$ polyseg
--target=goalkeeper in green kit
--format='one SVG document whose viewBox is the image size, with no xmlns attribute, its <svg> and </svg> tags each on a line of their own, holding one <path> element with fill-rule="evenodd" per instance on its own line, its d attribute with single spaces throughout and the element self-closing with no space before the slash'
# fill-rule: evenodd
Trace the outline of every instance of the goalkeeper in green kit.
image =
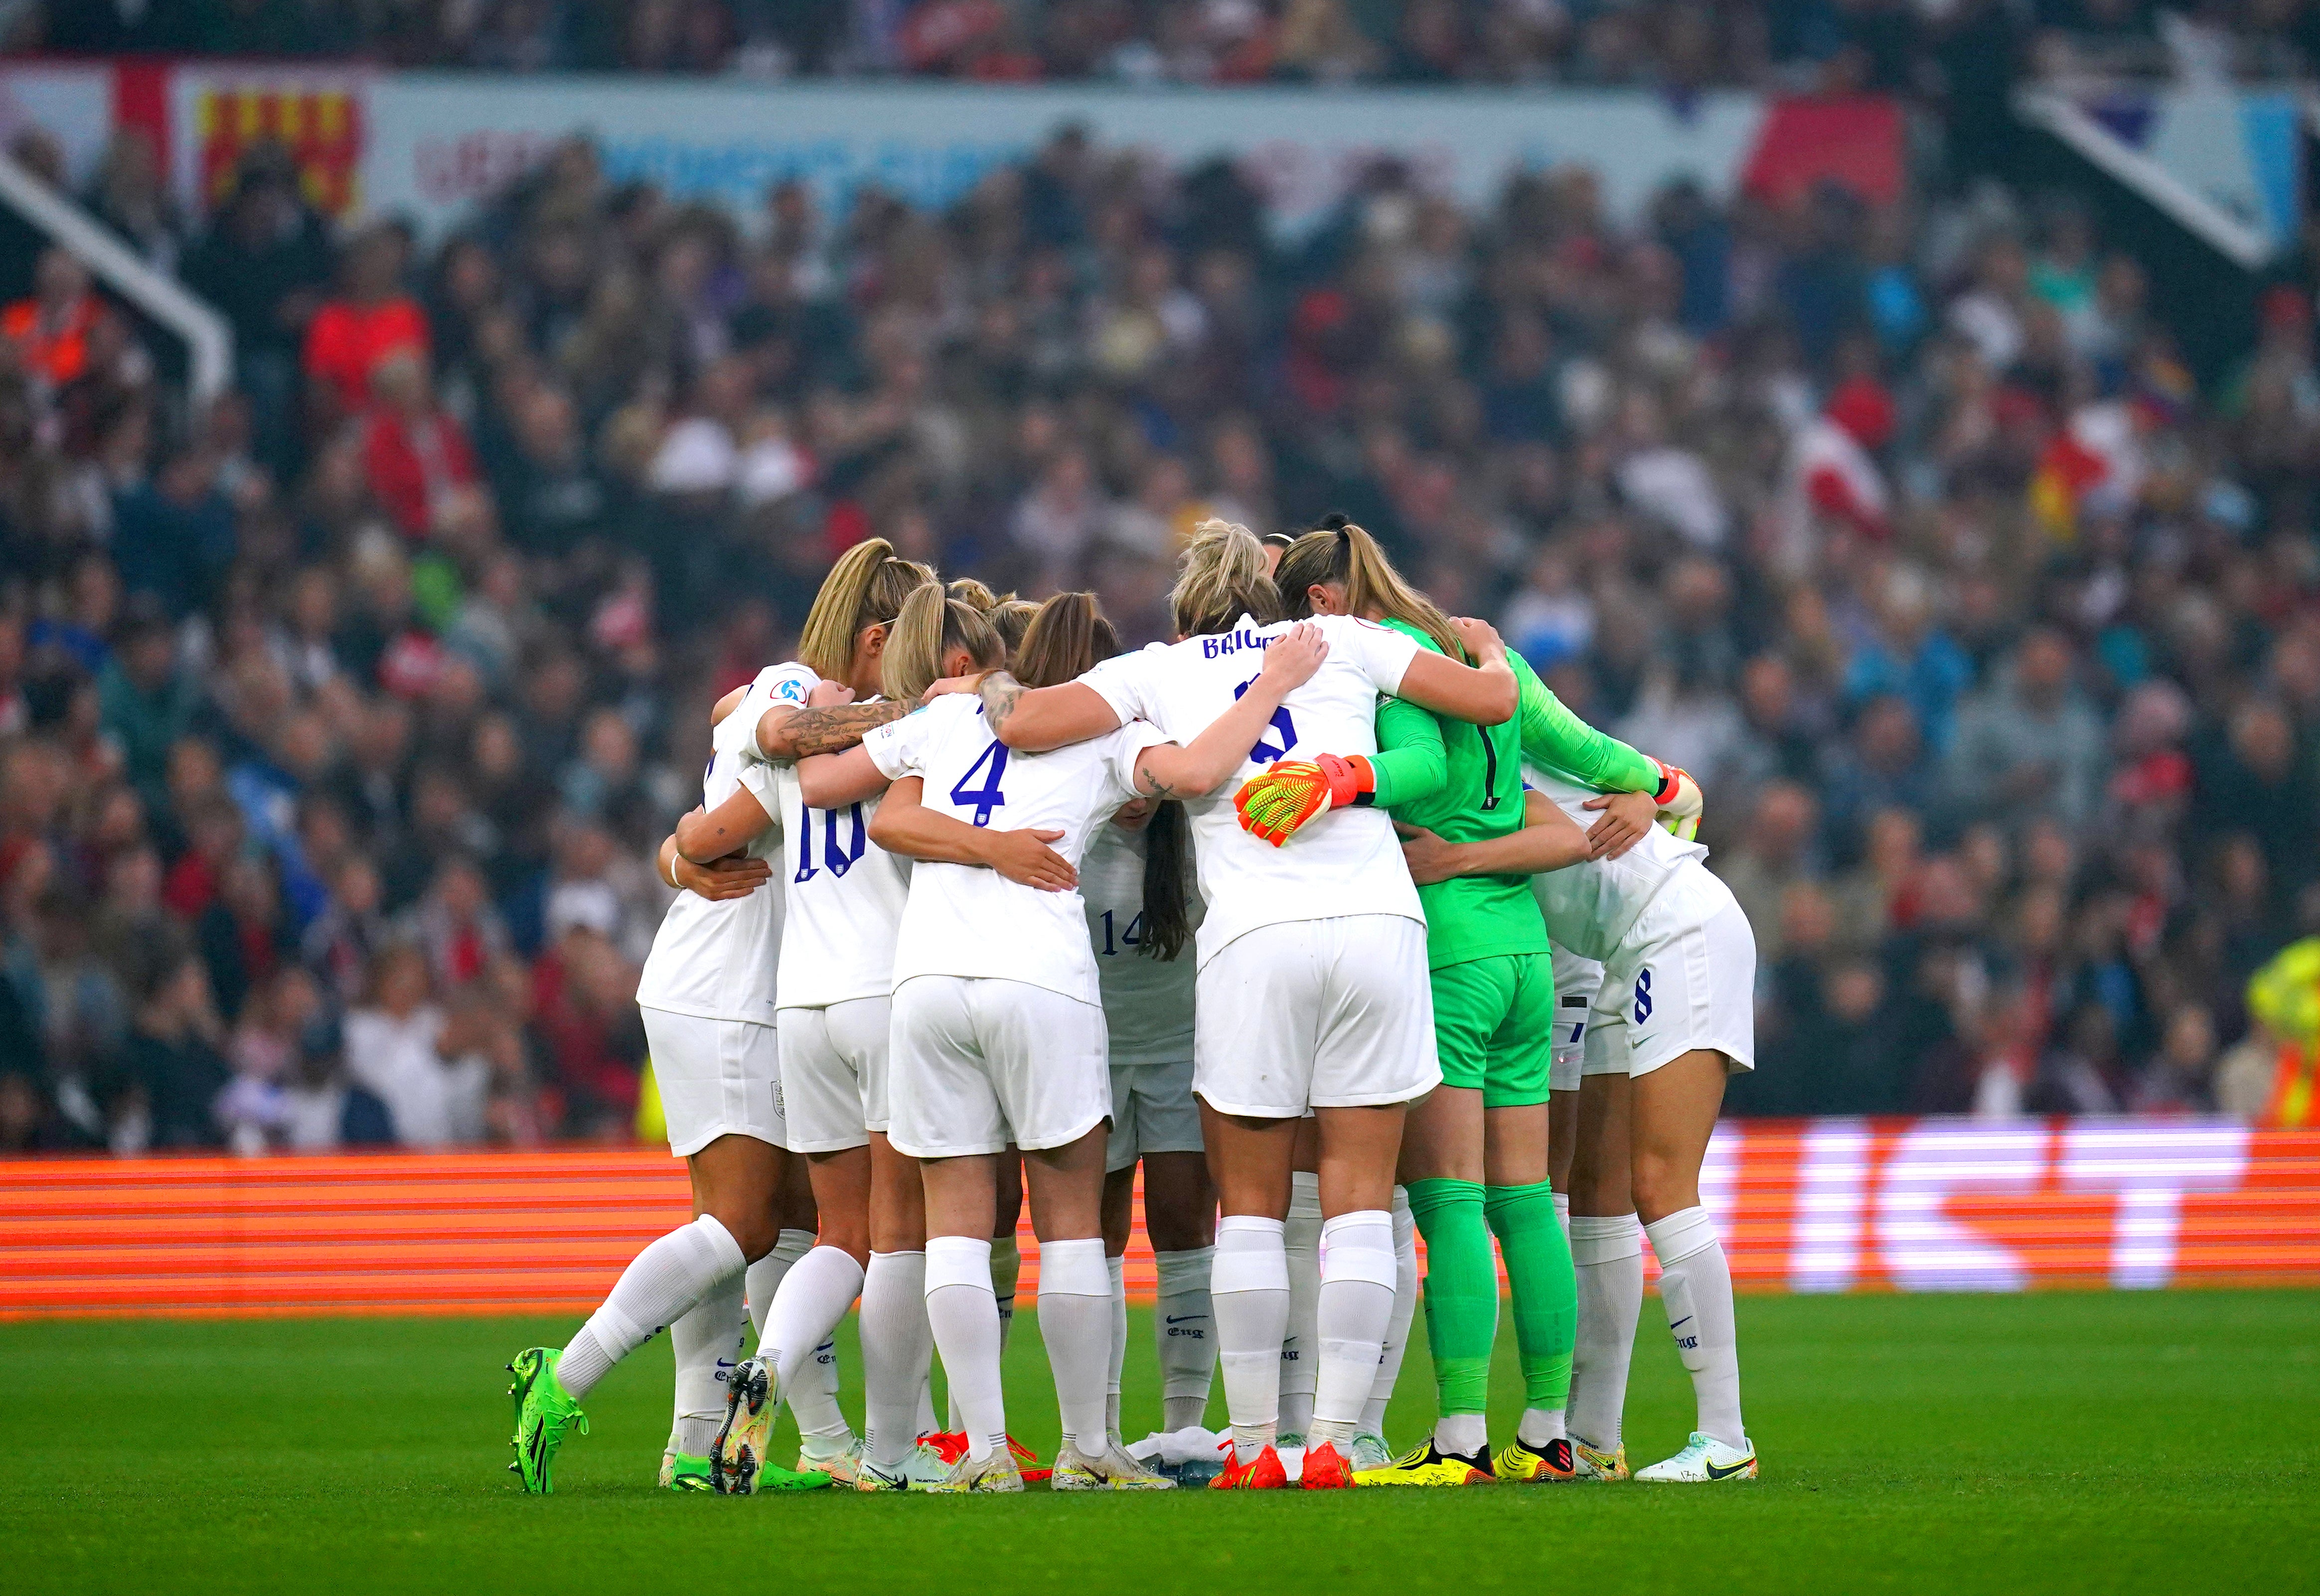
<svg viewBox="0 0 2320 1596">
<path fill-rule="evenodd" d="M 1409 1112 L 1399 1168 L 1428 1254 L 1422 1301 L 1437 1384 L 1438 1422 L 1427 1442 L 1389 1465 L 1358 1473 L 1357 1485 L 1439 1485 L 1571 1479 L 1573 1461 L 1563 1424 L 1575 1334 L 1576 1289 L 1569 1247 L 1548 1180 L 1549 1064 L 1555 1010 L 1548 939 L 1527 876 L 1462 876 L 1422 887 L 1442 1087 Z M 1448 722 L 1415 705 L 1387 698 L 1379 707 L 1377 757 L 1285 761 L 1245 784 L 1236 800 L 1245 827 L 1267 840 L 1288 846 L 1298 826 L 1328 809 L 1415 791 L 1391 809 L 1394 821 L 1461 842 L 1497 838 L 1524 826 L 1524 761 L 1607 793 L 1644 792 L 1674 812 L 1699 802 L 1690 778 L 1596 731 L 1570 713 L 1518 657 L 1508 656 L 1521 687 L 1518 717 L 1493 727 Z M 1289 615 L 1351 614 L 1396 629 L 1455 658 L 1500 650 L 1498 637 L 1481 622 L 1455 623 L 1401 580 L 1368 533 L 1335 517 L 1283 553 L 1275 577 Z M 1509 1278 L 1527 1406 L 1516 1439 L 1492 1456 L 1486 1427 L 1488 1384 L 1499 1305 L 1491 1235 L 1495 1232 Z M 1589 833 L 1565 821 L 1570 864 L 1623 851 L 1630 824 L 1607 814 Z"/>
</svg>

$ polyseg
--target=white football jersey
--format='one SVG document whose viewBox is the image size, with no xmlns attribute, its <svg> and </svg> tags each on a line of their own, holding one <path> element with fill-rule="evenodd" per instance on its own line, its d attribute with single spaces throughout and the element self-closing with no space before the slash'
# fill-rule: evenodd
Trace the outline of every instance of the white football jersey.
<svg viewBox="0 0 2320 1596">
<path fill-rule="evenodd" d="M 1677 868 L 1688 861 L 1707 859 L 1708 850 L 1696 841 L 1684 841 L 1655 824 L 1620 858 L 1582 862 L 1533 876 L 1533 889 L 1553 944 L 1581 958 L 1606 961 Z M 1597 792 L 1525 765 L 1526 783 L 1550 799 L 1584 830 L 1600 819 L 1600 812 L 1581 807 Z"/>
<path fill-rule="evenodd" d="M 878 848 L 867 837 L 877 800 L 866 800 L 837 811 L 806 809 L 794 765 L 785 762 L 772 766 L 785 845 L 776 878 L 787 893 L 787 921 L 780 958 L 776 1001 L 781 1008 L 818 1008 L 861 998 L 890 996 L 895 938 L 908 893 L 911 863 Z"/>
<path fill-rule="evenodd" d="M 1190 946 L 1171 961 L 1145 954 L 1144 886 L 1149 826 L 1128 830 L 1107 821 L 1096 827 L 1080 863 L 1080 891 L 1110 1034 L 1110 1060 L 1116 1066 L 1187 1061 L 1192 1056 L 1196 951 Z M 1187 883 L 1187 916 L 1196 929 L 1202 916 L 1200 896 Z"/>
<path fill-rule="evenodd" d="M 1319 754 L 1374 755 L 1377 696 L 1395 693 L 1419 645 L 1405 634 L 1350 617 L 1319 617 L 1330 653 L 1313 677 L 1289 694 L 1236 776 L 1209 798 L 1186 801 L 1195 839 L 1200 887 L 1208 908 L 1197 941 L 1202 966 L 1233 939 L 1255 928 L 1285 921 L 1382 913 L 1425 920 L 1388 814 L 1367 805 L 1334 810 L 1311 821 L 1278 849 L 1242 830 L 1231 799 L 1240 784 L 1278 759 Z M 1168 739 L 1187 746 L 1243 694 L 1262 668 L 1262 650 L 1291 623 L 1260 626 L 1246 614 L 1230 632 L 1159 644 L 1103 662 L 1079 679 L 1108 702 L 1125 723 L 1140 718 L 1158 727 Z"/>
<path fill-rule="evenodd" d="M 756 721 L 781 694 L 780 673 L 789 667 L 775 667 L 761 672 L 738 705 L 713 730 L 712 754 L 703 777 L 703 805 L 712 809 L 744 786 L 755 794 L 773 821 L 743 851 L 773 863 L 775 880 L 743 898 L 713 902 L 682 891 L 668 908 L 640 975 L 637 1000 L 639 1006 L 709 1019 L 774 1023 L 775 997 L 774 976 L 782 939 L 784 896 L 780 881 L 782 833 L 769 766 L 755 756 Z"/>
<path fill-rule="evenodd" d="M 863 745 L 889 779 L 923 778 L 925 807 L 976 826 L 1002 830 L 1054 829 L 1064 834 L 1047 846 L 1076 866 L 1092 830 L 1135 794 L 1133 766 L 1142 748 L 1168 739 L 1149 724 L 1126 724 L 1103 737 L 1038 755 L 1010 751 L 991 734 L 974 694 L 948 694 L 898 721 L 873 730 Z M 1011 881 L 988 867 L 922 860 L 915 865 L 893 957 L 893 984 L 923 975 L 1002 978 L 1037 984 L 1093 1005 L 1101 999 L 1079 893 L 1047 893 Z"/>
</svg>

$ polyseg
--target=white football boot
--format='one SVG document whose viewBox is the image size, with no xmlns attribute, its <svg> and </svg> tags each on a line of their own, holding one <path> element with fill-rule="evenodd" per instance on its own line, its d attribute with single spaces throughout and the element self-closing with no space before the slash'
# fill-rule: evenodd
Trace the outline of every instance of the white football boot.
<svg viewBox="0 0 2320 1596">
<path fill-rule="evenodd" d="M 1714 1483 L 1730 1480 L 1753 1480 L 1758 1476 L 1757 1458 L 1752 1443 L 1738 1448 L 1730 1447 L 1702 1433 L 1694 1432 L 1684 1448 L 1671 1458 L 1635 1473 L 1636 1481 L 1648 1483 Z"/>
</svg>

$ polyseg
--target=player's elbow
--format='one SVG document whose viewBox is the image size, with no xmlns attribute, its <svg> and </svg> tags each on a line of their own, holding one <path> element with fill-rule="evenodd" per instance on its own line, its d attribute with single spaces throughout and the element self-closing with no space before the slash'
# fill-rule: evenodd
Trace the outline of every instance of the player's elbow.
<svg viewBox="0 0 2320 1596">
<path fill-rule="evenodd" d="M 845 797 L 842 786 L 833 779 L 830 772 L 820 760 L 809 759 L 799 763 L 797 769 L 801 799 L 803 808 L 826 810 L 843 808 L 849 800 Z"/>
<path fill-rule="evenodd" d="M 890 852 L 904 851 L 902 847 L 907 837 L 907 817 L 911 808 L 890 799 L 871 814 L 867 829 L 869 839 L 881 848 Z"/>
<path fill-rule="evenodd" d="M 1478 724 L 1495 725 L 1511 720 L 1519 707 L 1518 685 L 1510 672 L 1482 672 L 1482 680 L 1475 695 L 1477 713 L 1474 718 Z"/>
<path fill-rule="evenodd" d="M 682 857 L 695 864 L 706 864 L 718 856 L 710 839 L 711 830 L 704 816 L 694 814 L 686 816 L 679 821 L 675 835 L 675 852 Z"/>
</svg>

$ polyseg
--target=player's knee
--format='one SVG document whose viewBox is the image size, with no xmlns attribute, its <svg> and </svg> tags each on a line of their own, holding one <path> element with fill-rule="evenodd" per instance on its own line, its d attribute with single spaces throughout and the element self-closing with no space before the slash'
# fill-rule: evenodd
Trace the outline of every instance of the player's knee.
<svg viewBox="0 0 2320 1596">
<path fill-rule="evenodd" d="M 1645 1151 L 1635 1158 L 1630 1177 L 1635 1209 L 1648 1221 L 1697 1204 L 1696 1172 L 1684 1166 L 1678 1159 L 1653 1151 Z"/>
<path fill-rule="evenodd" d="M 779 1240 L 781 1227 L 770 1214 L 749 1216 L 718 1213 L 714 1215 L 733 1238 L 748 1263 L 754 1264 L 770 1254 Z"/>
</svg>

